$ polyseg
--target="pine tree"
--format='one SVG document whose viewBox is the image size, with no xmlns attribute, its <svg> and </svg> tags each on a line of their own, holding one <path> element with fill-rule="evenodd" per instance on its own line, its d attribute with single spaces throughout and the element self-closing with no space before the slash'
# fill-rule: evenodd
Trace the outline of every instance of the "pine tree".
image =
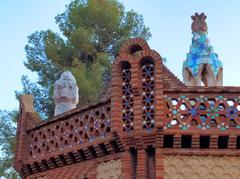
<svg viewBox="0 0 240 179">
<path fill-rule="evenodd" d="M 16 125 L 17 115 L 18 113 L 15 111 L 11 111 L 0 110 L 0 149 L 1 153 L 0 158 L 0 177 L 4 176 L 6 178 L 13 178 L 11 179 L 17 178 L 17 173 L 13 170 L 12 165 L 13 152 L 15 144 Z"/>
<path fill-rule="evenodd" d="M 65 12 L 56 16 L 56 23 L 58 24 L 61 34 L 55 33 L 50 30 L 43 31 L 38 31 L 32 34 L 28 38 L 28 43 L 25 48 L 27 56 L 27 61 L 23 64 L 30 70 L 38 73 L 38 80 L 36 83 L 28 81 L 27 77 L 22 77 L 23 90 L 20 92 L 16 92 L 17 96 L 21 94 L 33 94 L 35 101 L 35 109 L 40 113 L 43 118 L 48 118 L 53 115 L 54 102 L 52 98 L 54 82 L 58 79 L 63 71 L 68 70 L 72 72 L 76 79 L 79 87 L 79 97 L 80 105 L 90 103 L 96 99 L 98 95 L 109 80 L 110 76 L 111 63 L 117 55 L 120 46 L 123 41 L 129 38 L 138 37 L 148 40 L 151 36 L 149 28 L 144 25 L 143 17 L 132 10 L 126 12 L 123 5 L 116 0 L 73 0 L 67 7 Z"/>
</svg>

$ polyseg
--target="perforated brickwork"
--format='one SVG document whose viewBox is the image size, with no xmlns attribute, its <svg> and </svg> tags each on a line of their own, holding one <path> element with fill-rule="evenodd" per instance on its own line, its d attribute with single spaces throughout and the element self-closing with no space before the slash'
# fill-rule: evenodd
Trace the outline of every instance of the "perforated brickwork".
<svg viewBox="0 0 240 179">
<path fill-rule="evenodd" d="M 185 130 L 191 127 L 196 127 L 200 129 L 205 130 L 212 128 L 216 128 L 222 131 L 224 131 L 229 128 L 233 128 L 240 129 L 240 117 L 239 119 L 240 111 L 240 100 L 239 96 L 225 97 L 226 96 L 200 95 L 192 95 L 188 96 L 182 95 L 174 95 L 172 96 L 165 96 L 166 108 L 166 117 L 165 128 L 179 128 Z"/>
<path fill-rule="evenodd" d="M 133 98 L 132 90 L 131 77 L 131 72 L 130 63 L 129 66 L 126 67 L 122 69 L 122 106 L 122 111 L 123 129 L 125 131 L 129 131 L 133 130 L 134 123 L 133 106 L 134 105 Z"/>
<path fill-rule="evenodd" d="M 40 128 L 36 130 L 31 131 L 29 135 L 30 135 L 30 151 L 29 155 L 34 158 L 39 156 L 43 156 L 51 152 L 64 150 L 65 147 L 69 148 L 75 145 L 82 144 L 86 142 L 90 142 L 94 140 L 94 139 L 98 137 L 102 137 L 102 138 L 106 136 L 110 133 L 111 129 L 110 109 L 110 105 L 103 105 L 103 106 L 86 111 L 82 113 L 77 114 L 73 116 L 67 120 L 59 121 L 55 123 Z"/>
<path fill-rule="evenodd" d="M 154 65 L 153 63 L 149 63 L 142 66 L 142 85 L 143 91 L 142 95 L 143 105 L 143 128 L 148 129 L 154 128 L 154 122 L 155 124 L 154 117 Z"/>
</svg>

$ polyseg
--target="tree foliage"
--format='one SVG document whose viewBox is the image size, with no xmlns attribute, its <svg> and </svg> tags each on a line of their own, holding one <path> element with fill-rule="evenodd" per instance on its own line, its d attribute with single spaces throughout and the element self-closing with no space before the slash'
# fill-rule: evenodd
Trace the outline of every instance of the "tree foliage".
<svg viewBox="0 0 240 179">
<path fill-rule="evenodd" d="M 11 112 L 3 110 L 0 110 L 0 149 L 1 153 L 0 158 L 0 179 L 1 177 L 10 178 L 17 178 L 17 175 L 15 171 L 13 170 L 12 165 L 13 152 L 15 144 L 16 124 L 17 116 L 17 112 L 15 111 L 11 111 Z"/>
<path fill-rule="evenodd" d="M 110 79 L 110 74 L 111 64 L 116 56 L 122 42 L 127 39 L 135 37 L 140 37 L 147 40 L 151 37 L 149 30 L 144 24 L 143 17 L 132 10 L 126 11 L 123 5 L 116 0 L 74 0 L 66 7 L 66 11 L 56 16 L 56 22 L 59 27 L 60 33 L 56 33 L 50 30 L 40 30 L 33 33 L 28 37 L 28 42 L 25 48 L 26 54 L 26 60 L 24 64 L 26 68 L 38 74 L 38 78 L 36 82 L 31 82 L 27 76 L 22 76 L 22 81 L 23 87 L 22 91 L 15 92 L 18 100 L 21 94 L 32 94 L 34 97 L 34 107 L 44 120 L 53 116 L 54 109 L 53 94 L 53 87 L 54 83 L 60 76 L 63 71 L 70 70 L 76 78 L 79 89 L 79 97 L 80 105 L 89 103 L 95 100 L 99 93 Z M 0 147 L 1 151 L 0 160 L 0 177 L 11 178 L 18 178 L 12 167 L 13 148 L 15 144 L 15 139 L 17 111 L 0 111 Z"/>
<path fill-rule="evenodd" d="M 22 78 L 23 90 L 16 95 L 24 93 L 30 93 L 34 95 L 35 103 L 35 109 L 48 119 L 53 113 L 53 103 L 52 95 L 54 82 L 58 79 L 63 71 L 68 70 L 72 72 L 76 79 L 79 87 L 79 97 L 80 105 L 89 103 L 95 100 L 100 91 L 110 78 L 110 73 L 111 63 L 116 55 L 122 42 L 128 38 L 137 37 L 141 37 L 147 41 L 151 36 L 149 28 L 144 25 L 143 17 L 132 10 L 126 11 L 123 5 L 116 0 L 74 0 L 66 7 L 66 11 L 56 16 L 56 22 L 60 28 L 60 33 L 56 33 L 50 30 L 43 30 L 35 32 L 28 37 L 28 43 L 25 48 L 27 56 L 27 61 L 23 64 L 30 70 L 38 74 L 38 79 L 36 83 L 31 82 L 25 77 Z"/>
<path fill-rule="evenodd" d="M 19 100 L 22 93 L 27 94 L 34 95 L 34 107 L 36 111 L 37 112 L 39 113 L 42 119 L 46 119 L 46 117 L 51 116 L 53 116 L 54 109 L 53 96 L 54 95 L 49 95 L 53 93 L 53 85 L 49 83 L 49 87 L 44 87 L 37 83 L 31 82 L 28 78 L 27 76 L 22 76 L 22 79 L 21 79 L 23 86 L 23 92 L 15 92 L 16 96 L 17 99 Z"/>
</svg>

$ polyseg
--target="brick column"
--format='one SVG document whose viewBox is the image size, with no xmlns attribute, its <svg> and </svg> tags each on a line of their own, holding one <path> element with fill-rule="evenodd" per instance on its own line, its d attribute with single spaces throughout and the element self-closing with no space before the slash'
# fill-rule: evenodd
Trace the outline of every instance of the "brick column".
<svg viewBox="0 0 240 179">
<path fill-rule="evenodd" d="M 210 139 L 210 148 L 213 149 L 217 149 L 218 147 L 218 136 L 216 135 L 212 135 Z"/>
<path fill-rule="evenodd" d="M 164 162 L 163 149 L 160 148 L 156 148 L 156 179 L 163 179 L 164 177 Z"/>
<path fill-rule="evenodd" d="M 164 177 L 164 164 L 163 147 L 163 136 L 162 129 L 157 129 L 156 140 L 156 144 L 155 155 L 156 161 L 155 165 L 156 171 L 155 177 L 156 175 L 156 179 L 163 179 Z"/>
<path fill-rule="evenodd" d="M 193 135 L 192 138 L 192 148 L 199 148 L 200 146 L 200 136 L 198 135 Z"/>
<path fill-rule="evenodd" d="M 142 148 L 137 151 L 138 152 L 137 155 L 137 179 L 147 179 L 147 160 L 146 153 L 145 149 L 142 149 Z"/>
<path fill-rule="evenodd" d="M 159 128 L 163 128 L 164 121 L 164 97 L 163 92 L 162 71 L 162 62 L 161 58 L 159 54 L 154 54 L 155 72 L 155 105 L 154 103 L 155 111 L 155 119 L 156 127 Z"/>
<path fill-rule="evenodd" d="M 141 131 L 142 129 L 142 94 L 142 89 L 141 76 L 139 60 L 141 59 L 135 59 L 135 61 L 132 61 L 131 66 L 132 64 L 132 86 L 134 98 L 134 104 L 133 108 L 134 112 L 134 130 Z"/>
<path fill-rule="evenodd" d="M 131 155 L 130 151 L 125 151 L 122 155 L 121 159 L 122 167 L 122 178 L 127 179 L 131 179 L 133 178 L 132 173 L 133 173 L 133 169 Z"/>
<path fill-rule="evenodd" d="M 181 148 L 181 135 L 180 134 L 176 134 L 174 137 L 174 148 Z"/>
<path fill-rule="evenodd" d="M 14 169 L 19 173 L 22 173 L 20 172 L 23 162 L 24 164 L 27 159 L 29 155 L 29 139 L 28 135 L 26 131 L 29 127 L 33 127 L 35 126 L 35 122 L 40 122 L 40 119 L 38 115 L 35 111 L 33 105 L 33 97 L 30 95 L 22 95 L 20 99 L 19 116 L 17 120 L 17 121 L 16 144 L 14 154 L 13 165 Z"/>
<path fill-rule="evenodd" d="M 122 93 L 121 88 L 122 82 L 121 71 L 121 67 L 119 63 L 114 63 L 116 64 L 113 64 L 112 76 L 111 85 L 111 112 L 112 128 L 112 132 L 118 132 L 120 135 L 122 131 L 122 118 L 121 120 L 122 114 L 122 97 L 121 99 Z"/>
<path fill-rule="evenodd" d="M 228 146 L 229 149 L 236 149 L 237 137 L 236 135 L 229 135 Z"/>
</svg>

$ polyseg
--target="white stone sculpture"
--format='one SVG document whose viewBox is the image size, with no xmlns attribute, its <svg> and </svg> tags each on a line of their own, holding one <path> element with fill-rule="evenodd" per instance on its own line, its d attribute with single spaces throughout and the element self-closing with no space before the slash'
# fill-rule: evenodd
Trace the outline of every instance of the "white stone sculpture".
<svg viewBox="0 0 240 179">
<path fill-rule="evenodd" d="M 78 87 L 75 79 L 71 72 L 67 71 L 65 72 L 63 72 L 59 80 L 56 81 L 54 85 L 54 93 L 55 111 L 54 116 L 65 112 L 75 108 L 78 103 L 79 96 L 78 93 L 79 89 Z"/>
</svg>

